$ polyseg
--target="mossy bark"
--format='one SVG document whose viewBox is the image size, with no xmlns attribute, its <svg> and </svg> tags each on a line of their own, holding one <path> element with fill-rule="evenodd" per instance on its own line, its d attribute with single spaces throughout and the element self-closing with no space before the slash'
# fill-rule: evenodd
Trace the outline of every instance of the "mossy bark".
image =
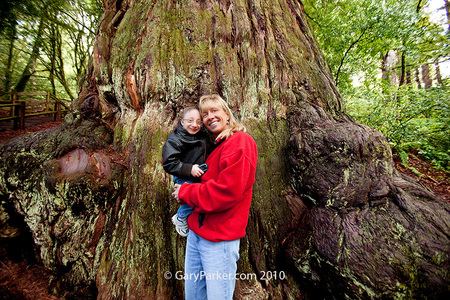
<svg viewBox="0 0 450 300">
<path fill-rule="evenodd" d="M 240 274 L 256 274 L 237 282 L 236 299 L 290 298 L 299 300 L 310 296 L 344 298 L 405 298 L 425 295 L 438 297 L 449 293 L 449 205 L 394 170 L 389 146 L 385 138 L 370 128 L 356 124 L 346 115 L 342 100 L 333 82 L 325 60 L 306 21 L 301 4 L 295 0 L 272 1 L 147 1 L 106 1 L 106 8 L 97 37 L 90 67 L 71 112 L 59 128 L 13 140 L 1 145 L 0 188 L 3 203 L 14 203 L 32 234 L 43 264 L 59 274 L 60 282 L 78 293 L 82 290 L 101 299 L 134 298 L 180 298 L 183 294 L 183 282 L 179 279 L 183 269 L 185 240 L 176 235 L 169 220 L 178 207 L 171 197 L 171 178 L 161 168 L 161 148 L 177 121 L 176 116 L 184 106 L 196 103 L 201 95 L 215 93 L 222 95 L 245 124 L 258 145 L 258 165 L 247 235 L 241 242 Z"/>
</svg>

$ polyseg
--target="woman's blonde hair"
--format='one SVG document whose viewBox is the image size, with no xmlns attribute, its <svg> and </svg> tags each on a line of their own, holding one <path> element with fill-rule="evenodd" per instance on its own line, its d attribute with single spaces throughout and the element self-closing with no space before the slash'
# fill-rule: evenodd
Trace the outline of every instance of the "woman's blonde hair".
<svg viewBox="0 0 450 300">
<path fill-rule="evenodd" d="M 199 110 L 201 115 L 205 109 L 213 107 L 222 109 L 229 117 L 229 122 L 228 126 L 229 128 L 221 132 L 216 138 L 216 140 L 223 138 L 226 139 L 231 136 L 234 132 L 238 131 L 242 131 L 246 132 L 246 128 L 235 118 L 231 110 L 226 103 L 220 96 L 216 94 L 210 95 L 205 95 L 200 98 L 198 105 Z"/>
</svg>

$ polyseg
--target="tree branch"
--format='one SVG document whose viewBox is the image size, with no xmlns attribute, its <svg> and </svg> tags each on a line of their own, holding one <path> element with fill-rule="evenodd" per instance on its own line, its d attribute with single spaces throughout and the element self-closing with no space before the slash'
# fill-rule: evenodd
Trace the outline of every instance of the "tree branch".
<svg viewBox="0 0 450 300">
<path fill-rule="evenodd" d="M 347 55 L 348 55 L 349 51 L 361 40 L 365 33 L 370 27 L 366 28 L 365 28 L 361 34 L 358 38 L 358 39 L 353 42 L 345 52 L 343 58 L 342 58 L 337 72 L 335 78 L 336 85 L 338 85 L 338 81 L 340 72 Z"/>
</svg>

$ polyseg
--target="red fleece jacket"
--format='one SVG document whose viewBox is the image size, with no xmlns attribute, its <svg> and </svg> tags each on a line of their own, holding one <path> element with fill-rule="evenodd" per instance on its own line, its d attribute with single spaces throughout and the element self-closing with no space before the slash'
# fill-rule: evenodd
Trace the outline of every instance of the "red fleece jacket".
<svg viewBox="0 0 450 300">
<path fill-rule="evenodd" d="M 179 198 L 195 209 L 188 219 L 188 227 L 197 234 L 207 240 L 215 242 L 238 239 L 244 237 L 248 220 L 257 161 L 257 149 L 256 144 L 252 137 L 246 133 L 238 131 L 220 144 L 209 156 L 206 161 L 209 167 L 208 171 L 202 176 L 201 183 L 190 184 L 184 183 L 179 190 Z M 204 214 L 204 219 L 201 226 L 199 219 L 200 214 Z"/>
</svg>

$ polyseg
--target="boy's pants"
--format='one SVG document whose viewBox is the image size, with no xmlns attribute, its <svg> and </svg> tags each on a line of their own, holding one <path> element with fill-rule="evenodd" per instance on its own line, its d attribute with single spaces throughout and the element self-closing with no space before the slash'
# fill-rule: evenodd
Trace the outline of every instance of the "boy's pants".
<svg viewBox="0 0 450 300">
<path fill-rule="evenodd" d="M 184 204 L 178 209 L 177 214 L 178 219 L 182 220 L 185 219 L 193 212 L 194 208 L 186 204 Z M 173 176 L 174 179 L 174 183 L 178 184 L 189 183 L 194 183 L 192 180 L 179 177 L 175 176 Z"/>
</svg>

